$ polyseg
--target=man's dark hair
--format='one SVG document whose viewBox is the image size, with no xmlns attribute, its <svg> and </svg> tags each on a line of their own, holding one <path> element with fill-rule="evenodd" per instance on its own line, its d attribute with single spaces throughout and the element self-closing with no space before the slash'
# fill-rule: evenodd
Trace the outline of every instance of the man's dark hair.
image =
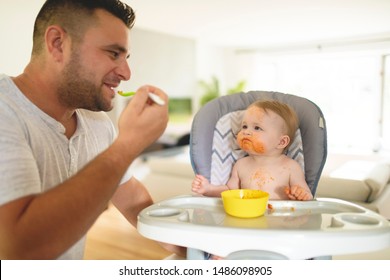
<svg viewBox="0 0 390 280">
<path fill-rule="evenodd" d="M 43 50 L 44 36 L 47 27 L 51 25 L 58 25 L 62 27 L 76 40 L 81 40 L 85 30 L 93 21 L 90 19 L 94 19 L 94 13 L 96 9 L 102 9 L 119 18 L 130 30 L 134 24 L 135 18 L 135 14 L 132 8 L 126 4 L 118 0 L 47 0 L 42 7 L 38 14 L 34 25 L 33 38 L 33 54 L 38 54 Z"/>
</svg>

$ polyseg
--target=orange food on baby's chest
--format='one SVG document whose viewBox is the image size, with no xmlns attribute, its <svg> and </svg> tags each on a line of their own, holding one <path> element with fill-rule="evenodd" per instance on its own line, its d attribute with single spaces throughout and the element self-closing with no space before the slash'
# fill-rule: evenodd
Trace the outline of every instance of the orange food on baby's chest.
<svg viewBox="0 0 390 280">
<path fill-rule="evenodd" d="M 258 170 L 251 176 L 251 180 L 260 188 L 270 183 L 275 180 L 273 176 L 268 172 L 263 170 Z"/>
</svg>

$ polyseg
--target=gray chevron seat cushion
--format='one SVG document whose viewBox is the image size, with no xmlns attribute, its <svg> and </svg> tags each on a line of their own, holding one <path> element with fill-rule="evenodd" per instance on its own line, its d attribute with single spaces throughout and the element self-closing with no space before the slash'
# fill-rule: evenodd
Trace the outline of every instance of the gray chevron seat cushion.
<svg viewBox="0 0 390 280">
<path fill-rule="evenodd" d="M 233 164 L 240 158 L 247 155 L 237 145 L 235 137 L 240 128 L 241 124 L 242 115 L 245 109 L 252 103 L 257 100 L 264 99 L 275 99 L 288 104 L 296 111 L 300 122 L 293 144 L 289 148 L 288 155 L 299 162 L 305 172 L 306 180 L 313 194 L 315 193 L 322 170 L 325 163 L 327 153 L 326 132 L 325 120 L 321 111 L 315 104 L 304 98 L 292 95 L 275 92 L 255 91 L 253 92 L 241 93 L 220 97 L 211 101 L 201 108 L 195 116 L 192 125 L 190 139 L 190 158 L 193 169 L 196 174 L 200 174 L 209 179 L 212 184 L 225 184 L 229 177 Z"/>
</svg>

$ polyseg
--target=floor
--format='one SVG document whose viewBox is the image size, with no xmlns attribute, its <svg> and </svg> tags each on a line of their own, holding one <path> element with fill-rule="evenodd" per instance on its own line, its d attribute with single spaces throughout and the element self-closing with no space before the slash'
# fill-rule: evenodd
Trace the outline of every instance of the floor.
<svg viewBox="0 0 390 280">
<path fill-rule="evenodd" d="M 171 255 L 171 254 L 162 248 L 154 241 L 145 238 L 136 231 L 114 206 L 110 205 L 106 211 L 99 217 L 87 235 L 87 241 L 84 259 L 91 260 L 156 260 L 163 259 Z"/>
</svg>

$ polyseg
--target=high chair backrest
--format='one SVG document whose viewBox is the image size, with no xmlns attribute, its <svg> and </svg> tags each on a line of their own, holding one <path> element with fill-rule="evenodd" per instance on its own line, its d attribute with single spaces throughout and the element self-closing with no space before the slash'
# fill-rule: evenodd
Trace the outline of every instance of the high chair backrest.
<svg viewBox="0 0 390 280">
<path fill-rule="evenodd" d="M 209 102 L 200 109 L 195 116 L 192 125 L 190 137 L 190 153 L 191 163 L 195 173 L 203 175 L 214 184 L 226 184 L 231 172 L 233 164 L 240 158 L 246 155 L 238 146 L 236 142 L 236 136 L 241 126 L 241 121 L 244 110 L 252 103 L 257 100 L 267 100 L 274 99 L 289 105 L 296 111 L 299 121 L 299 128 L 292 144 L 288 150 L 287 155 L 299 162 L 304 170 L 307 183 L 313 195 L 315 194 L 319 179 L 325 163 L 327 154 L 327 136 L 325 119 L 319 107 L 309 100 L 298 96 L 276 92 L 256 91 L 241 93 L 219 97 Z"/>
</svg>

